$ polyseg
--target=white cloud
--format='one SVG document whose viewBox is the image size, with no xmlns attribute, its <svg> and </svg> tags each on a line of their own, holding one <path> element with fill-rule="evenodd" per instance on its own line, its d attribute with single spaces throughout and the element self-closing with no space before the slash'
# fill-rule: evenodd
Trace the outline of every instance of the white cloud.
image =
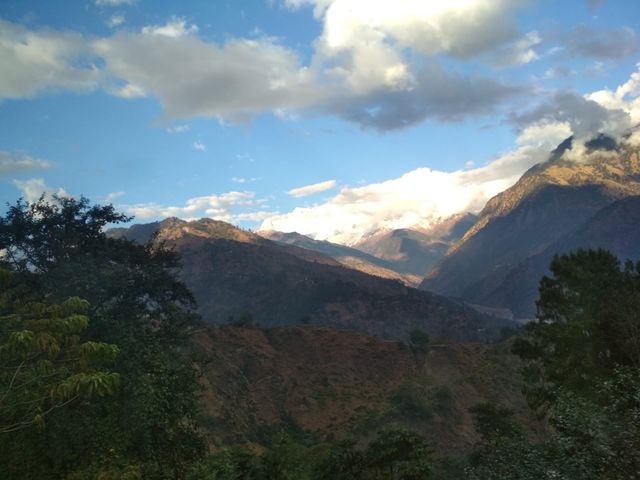
<svg viewBox="0 0 640 480">
<path fill-rule="evenodd" d="M 640 123 L 640 64 L 629 80 L 615 89 L 597 91 L 583 97 L 571 92 L 558 92 L 547 102 L 513 119 L 521 128 L 515 148 L 483 167 L 473 168 L 473 164 L 466 164 L 467 170 L 446 172 L 422 168 L 411 171 L 398 178 L 360 187 L 346 187 L 328 201 L 304 208 L 296 208 L 291 212 L 275 215 L 264 220 L 260 229 L 300 233 L 340 243 L 353 244 L 365 235 L 383 229 L 405 228 L 415 226 L 425 227 L 457 213 L 468 211 L 477 212 L 485 205 L 487 200 L 515 183 L 528 168 L 547 159 L 550 153 L 561 141 L 573 135 L 576 139 L 573 149 L 566 154 L 566 159 L 575 159 L 584 153 L 584 142 L 601 133 L 617 136 L 629 133 L 629 128 Z M 636 128 L 626 142 L 640 146 L 640 129 Z"/>
<path fill-rule="evenodd" d="M 173 17 L 164 25 L 143 26 L 142 33 L 148 35 L 155 35 L 176 38 L 194 34 L 198 32 L 198 27 L 195 25 L 188 25 L 185 19 L 181 17 Z"/>
<path fill-rule="evenodd" d="M 51 168 L 50 163 L 40 159 L 36 159 L 24 153 L 13 153 L 5 151 L 0 151 L 0 176 L 4 175 L 37 170 L 45 170 Z"/>
<path fill-rule="evenodd" d="M 292 231 L 340 243 L 353 244 L 365 235 L 381 229 L 405 228 L 418 225 L 424 227 L 457 213 L 468 211 L 477 212 L 483 207 L 488 199 L 512 185 L 526 169 L 546 158 L 551 150 L 571 132 L 567 125 L 549 123 L 536 125 L 524 130 L 519 139 L 519 145 L 515 150 L 504 155 L 483 167 L 462 171 L 446 172 L 423 168 L 416 169 L 398 178 L 361 187 L 346 187 L 327 202 L 304 208 L 296 208 L 291 212 L 266 218 L 260 228 L 266 230 Z"/>
<path fill-rule="evenodd" d="M 128 99 L 137 98 L 141 98 L 146 96 L 144 89 L 139 86 L 134 84 L 129 83 L 119 87 L 109 87 L 108 90 L 111 94 L 119 97 Z"/>
<path fill-rule="evenodd" d="M 534 58 L 533 48 L 538 40 L 535 32 L 520 36 L 514 25 L 512 12 L 525 0 L 453 0 L 447 4 L 401 0 L 393 3 L 356 0 L 335 0 L 327 2 L 315 2 L 318 18 L 323 24 L 323 33 L 314 44 L 314 52 L 308 64 L 303 63 L 295 51 L 272 38 L 231 38 L 221 45 L 198 37 L 198 28 L 181 17 L 172 17 L 164 24 L 144 26 L 140 32 L 120 31 L 109 37 L 90 38 L 77 34 L 43 30 L 34 32 L 7 22 L 0 24 L 0 59 L 10 74 L 0 77 L 0 97 L 24 98 L 49 90 L 88 90 L 101 87 L 111 94 L 122 98 L 155 97 L 162 103 L 167 119 L 209 117 L 225 122 L 243 122 L 262 112 L 270 112 L 282 118 L 294 118 L 301 114 L 336 115 L 362 126 L 382 131 L 407 127 L 428 118 L 449 121 L 490 113 L 523 90 L 474 73 L 466 76 L 445 68 L 436 55 L 442 54 L 464 59 L 489 57 L 492 52 L 499 52 L 502 63 L 521 63 Z M 295 7 L 303 2 L 289 2 Z"/>
<path fill-rule="evenodd" d="M 516 39 L 512 42 L 506 44 L 490 54 L 491 61 L 494 65 L 503 67 L 516 66 L 526 64 L 538 59 L 539 57 L 534 48 L 542 43 L 542 39 L 538 32 L 532 31 L 521 37 Z"/>
<path fill-rule="evenodd" d="M 86 41 L 80 34 L 55 32 L 47 29 L 32 31 L 21 26 L 0 19 L 0 63 L 2 70 L 0 77 L 0 98 L 30 98 L 40 93 L 61 90 L 85 91 L 97 88 L 101 75 L 100 71 L 90 62 L 83 61 L 91 58 L 91 53 Z"/>
<path fill-rule="evenodd" d="M 232 180 L 232 182 L 242 184 L 247 183 L 251 183 L 262 180 L 262 177 L 252 177 L 248 178 L 242 177 L 234 177 L 230 180 Z"/>
<path fill-rule="evenodd" d="M 114 7 L 122 5 L 133 5 L 138 0 L 95 0 L 95 4 L 98 6 L 105 7 Z"/>
<path fill-rule="evenodd" d="M 204 152 L 208 151 L 207 150 L 207 146 L 203 143 L 199 141 L 195 141 L 192 146 L 194 149 Z"/>
<path fill-rule="evenodd" d="M 289 195 L 297 198 L 302 197 L 308 196 L 313 194 L 325 191 L 335 188 L 336 184 L 336 180 L 329 180 L 317 183 L 296 188 L 292 189 L 287 192 Z"/>
<path fill-rule="evenodd" d="M 595 102 L 609 110 L 616 110 L 625 112 L 629 116 L 630 122 L 633 126 L 640 124 L 640 62 L 636 65 L 638 70 L 631 75 L 629 80 L 614 90 L 606 89 L 600 90 L 589 94 L 586 98 Z"/>
<path fill-rule="evenodd" d="M 166 130 L 168 133 L 173 134 L 183 133 L 189 130 L 190 126 L 186 124 L 182 124 L 180 125 L 176 125 L 173 127 L 168 127 Z"/>
<path fill-rule="evenodd" d="M 107 203 L 111 203 L 116 199 L 121 197 L 125 195 L 125 191 L 118 191 L 114 192 L 109 192 L 105 198 L 105 202 Z"/>
<path fill-rule="evenodd" d="M 266 206 L 266 199 L 257 199 L 254 192 L 246 192 L 232 191 L 227 193 L 196 197 L 187 200 L 183 206 L 165 206 L 153 203 L 122 206 L 126 212 L 134 216 L 139 220 L 173 217 L 188 219 L 203 217 L 208 217 L 218 220 L 234 223 L 245 221 L 259 221 L 273 214 L 263 210 Z M 250 211 L 240 211 L 249 209 Z M 252 209 L 261 209 L 256 211 Z"/>
<path fill-rule="evenodd" d="M 56 195 L 60 197 L 69 197 L 70 195 L 62 188 L 55 189 L 47 185 L 43 179 L 39 178 L 33 178 L 25 181 L 15 180 L 13 181 L 14 185 L 21 191 L 22 195 L 26 201 L 31 202 L 37 201 L 42 195 L 49 196 Z"/>
<path fill-rule="evenodd" d="M 240 121 L 260 112 L 283 108 L 298 108 L 314 103 L 320 94 L 320 89 L 308 80 L 308 74 L 300 65 L 297 56 L 290 50 L 269 39 L 248 40 L 244 39 L 233 39 L 221 46 L 203 41 L 194 35 L 174 37 L 170 36 L 120 32 L 111 38 L 97 40 L 94 45 L 96 52 L 106 61 L 106 68 L 113 78 L 136 86 L 160 99 L 169 118 L 213 117 L 236 121 Z"/>
<path fill-rule="evenodd" d="M 114 14 L 108 19 L 106 23 L 110 28 L 114 28 L 121 25 L 125 22 L 125 16 L 122 14 Z"/>
<path fill-rule="evenodd" d="M 550 99 L 528 112 L 512 116 L 512 121 L 518 125 L 525 126 L 543 121 L 548 122 L 565 122 L 570 125 L 572 134 L 579 140 L 588 140 L 600 133 L 604 133 L 616 137 L 628 130 L 632 126 L 630 113 L 619 107 L 620 100 L 616 99 L 618 103 L 614 104 L 615 94 L 611 95 L 604 91 L 585 96 L 579 95 L 571 91 L 560 91 L 554 93 Z M 605 97 L 610 103 L 606 105 Z M 601 96 L 600 102 L 595 100 Z"/>
</svg>

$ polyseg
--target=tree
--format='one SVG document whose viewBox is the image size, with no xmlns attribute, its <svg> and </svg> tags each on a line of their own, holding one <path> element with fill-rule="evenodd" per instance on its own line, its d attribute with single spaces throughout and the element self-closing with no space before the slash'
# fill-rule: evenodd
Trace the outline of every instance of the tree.
<svg viewBox="0 0 640 480">
<path fill-rule="evenodd" d="M 640 263 L 634 265 L 628 261 L 622 269 L 619 260 L 606 250 L 579 250 L 575 253 L 554 257 L 550 268 L 553 276 L 541 279 L 537 319 L 525 326 L 525 336 L 515 342 L 513 350 L 527 362 L 525 374 L 529 389 L 529 397 L 537 407 L 553 400 L 554 391 L 557 385 L 578 393 L 589 394 L 595 381 L 607 379 L 618 366 L 640 367 Z"/>
<path fill-rule="evenodd" d="M 83 398 L 87 399 L 96 396 L 113 395 L 119 383 L 119 375 L 104 369 L 114 362 L 119 350 L 115 345 L 91 341 L 81 342 L 79 335 L 88 327 L 88 303 L 76 297 L 70 298 L 59 304 L 51 304 L 31 302 L 24 303 L 10 293 L 10 273 L 0 268 L 0 285 L 4 291 L 0 295 L 0 435 L 6 435 L 32 426 L 43 427 L 46 417 L 53 412 Z"/>
<path fill-rule="evenodd" d="M 107 225 L 131 220 L 108 206 L 91 206 L 87 199 L 57 198 L 50 200 L 43 197 L 33 203 L 17 201 L 0 220 L 0 245 L 17 284 L 23 288 L 25 297 L 43 297 L 57 303 L 74 296 L 86 299 L 90 305 L 88 314 L 92 320 L 82 335 L 83 341 L 101 342 L 118 345 L 120 352 L 112 369 L 120 375 L 120 387 L 112 397 L 89 403 L 78 403 L 74 416 L 52 415 L 44 431 L 30 439 L 30 461 L 47 465 L 51 476 L 59 477 L 84 468 L 88 478 L 96 471 L 123 471 L 132 465 L 146 478 L 184 478 L 188 462 L 202 454 L 204 446 L 196 427 L 198 382 L 196 372 L 186 354 L 186 342 L 190 333 L 198 324 L 193 298 L 183 283 L 176 278 L 179 260 L 176 254 L 157 242 L 144 245 L 108 238 L 103 231 Z"/>
<path fill-rule="evenodd" d="M 603 250 L 580 250 L 572 254 L 556 256 L 551 263 L 551 276 L 541 279 L 537 319 L 524 328 L 525 335 L 514 342 L 514 352 L 521 356 L 525 363 L 524 373 L 527 399 L 547 418 L 552 430 L 548 440 L 541 442 L 532 442 L 523 437 L 515 437 L 500 427 L 492 444 L 478 450 L 469 477 L 481 479 L 512 479 L 567 478 L 581 480 L 638 479 L 640 474 L 640 265 L 626 262 L 623 268 L 613 254 Z"/>
</svg>

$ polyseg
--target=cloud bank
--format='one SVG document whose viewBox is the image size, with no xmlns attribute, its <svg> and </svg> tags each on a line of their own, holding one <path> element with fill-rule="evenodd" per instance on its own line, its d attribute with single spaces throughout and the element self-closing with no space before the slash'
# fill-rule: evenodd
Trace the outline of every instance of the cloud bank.
<svg viewBox="0 0 640 480">
<path fill-rule="evenodd" d="M 528 168 L 547 159 L 550 152 L 562 141 L 572 135 L 576 138 L 573 152 L 568 152 L 568 158 L 583 149 L 584 142 L 601 133 L 617 136 L 624 135 L 640 123 L 640 64 L 628 81 L 613 90 L 606 89 L 583 96 L 570 92 L 557 92 L 525 114 L 512 117 L 511 122 L 520 129 L 516 148 L 482 167 L 448 172 L 419 168 L 392 180 L 360 187 L 346 187 L 328 201 L 264 219 L 260 229 L 290 232 L 294 231 L 317 238 L 352 245 L 365 236 L 378 230 L 428 226 L 459 212 L 479 212 L 490 198 L 514 184 Z M 640 145 L 640 130 L 626 141 Z"/>
<path fill-rule="evenodd" d="M 0 98 L 25 98 L 57 90 L 82 91 L 101 89 L 122 98 L 158 97 L 168 119 L 211 117 L 232 122 L 243 122 L 262 112 L 270 112 L 281 116 L 289 112 L 317 115 L 334 115 L 364 127 L 384 131 L 409 126 L 428 118 L 449 121 L 490 114 L 514 96 L 523 92 L 523 88 L 473 73 L 464 75 L 444 67 L 438 55 L 493 63 L 499 57 L 503 63 L 524 63 L 536 58 L 532 48 L 538 41 L 535 33 L 520 34 L 515 25 L 514 14 L 524 1 L 490 0 L 453 0 L 447 3 L 400 0 L 392 3 L 355 0 L 312 1 L 323 31 L 314 43 L 313 56 L 305 63 L 296 52 L 272 37 L 250 38 L 231 38 L 220 45 L 200 38 L 198 27 L 181 17 L 172 17 L 164 24 L 147 25 L 137 31 L 119 30 L 110 36 L 94 38 L 71 32 L 61 32 L 47 29 L 33 30 L 0 20 L 0 60 L 9 73 L 0 79 Z M 99 6 L 110 6 L 129 2 L 101 0 Z M 297 8 L 306 2 L 288 1 L 288 7 Z"/>
<path fill-rule="evenodd" d="M 183 206 L 166 206 L 153 203 L 130 205 L 118 205 L 127 213 L 136 217 L 136 220 L 145 220 L 170 217 L 177 217 L 185 219 L 191 219 L 207 217 L 235 224 L 246 221 L 258 222 L 273 214 L 262 210 L 254 210 L 268 208 L 266 199 L 256 198 L 255 193 L 246 191 L 232 191 L 226 193 L 195 197 L 187 200 Z"/>
</svg>

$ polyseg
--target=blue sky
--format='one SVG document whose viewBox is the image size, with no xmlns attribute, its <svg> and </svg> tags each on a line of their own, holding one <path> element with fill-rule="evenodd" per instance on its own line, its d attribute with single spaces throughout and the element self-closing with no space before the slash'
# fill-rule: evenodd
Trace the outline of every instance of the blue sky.
<svg viewBox="0 0 640 480">
<path fill-rule="evenodd" d="M 3 1 L 0 22 L 0 202 L 13 202 L 21 195 L 31 200 L 43 192 L 86 196 L 97 202 L 110 201 L 142 222 L 173 215 L 188 218 L 210 216 L 247 227 L 292 230 L 348 244 L 380 228 L 426 226 L 459 211 L 478 211 L 489 197 L 507 187 L 567 135 L 586 138 L 599 132 L 620 136 L 639 123 L 640 2 L 625 0 L 460 0 L 440 1 L 310 0 L 195 1 L 107 0 L 60 1 Z"/>
</svg>

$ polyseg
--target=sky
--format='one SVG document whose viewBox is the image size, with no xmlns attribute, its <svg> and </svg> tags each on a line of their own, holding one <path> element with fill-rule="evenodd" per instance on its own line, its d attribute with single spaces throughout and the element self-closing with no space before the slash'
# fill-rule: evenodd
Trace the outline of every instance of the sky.
<svg viewBox="0 0 640 480">
<path fill-rule="evenodd" d="M 0 203 L 13 204 L 20 196 L 31 202 L 43 194 L 85 196 L 95 203 L 109 203 L 143 223 L 171 216 L 188 219 L 210 217 L 252 229 L 294 231 L 349 245 L 380 229 L 430 225 L 459 212 L 479 212 L 488 199 L 511 185 L 569 135 L 576 137 L 574 157 L 579 159 L 583 142 L 602 132 L 640 144 L 640 136 L 633 128 L 640 123 L 640 1 L 632 0 L 213 0 L 171 2 L 164 0 L 4 0 L 0 5 Z"/>
</svg>

